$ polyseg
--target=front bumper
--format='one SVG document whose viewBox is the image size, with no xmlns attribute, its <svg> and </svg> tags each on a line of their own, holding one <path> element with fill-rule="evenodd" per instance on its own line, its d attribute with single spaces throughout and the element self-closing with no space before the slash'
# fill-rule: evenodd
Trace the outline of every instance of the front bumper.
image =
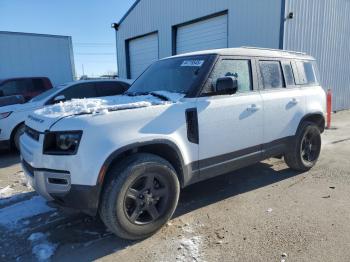
<svg viewBox="0 0 350 262">
<path fill-rule="evenodd" d="M 98 205 L 100 192 L 100 186 L 72 185 L 69 172 L 65 171 L 35 168 L 34 168 L 23 159 L 21 161 L 23 170 L 30 185 L 34 188 L 37 193 L 49 201 L 55 201 L 58 205 L 78 210 L 86 213 L 90 215 L 96 215 L 98 209 Z"/>
</svg>

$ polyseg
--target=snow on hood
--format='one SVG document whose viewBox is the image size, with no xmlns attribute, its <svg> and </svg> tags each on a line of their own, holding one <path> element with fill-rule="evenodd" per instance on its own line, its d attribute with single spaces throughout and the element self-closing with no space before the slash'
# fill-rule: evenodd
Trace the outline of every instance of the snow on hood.
<svg viewBox="0 0 350 262">
<path fill-rule="evenodd" d="M 72 99 L 71 101 L 63 102 L 50 106 L 45 107 L 41 109 L 36 110 L 35 114 L 53 118 L 66 116 L 70 115 L 89 114 L 102 114 L 110 112 L 108 111 L 113 111 L 137 108 L 146 107 L 154 105 L 162 105 L 171 103 L 175 103 L 185 96 L 185 94 L 175 93 L 164 91 L 155 91 L 150 94 L 146 95 L 130 96 L 126 95 L 122 95 L 99 98 L 79 99 Z M 160 98 L 164 97 L 165 99 Z"/>
</svg>

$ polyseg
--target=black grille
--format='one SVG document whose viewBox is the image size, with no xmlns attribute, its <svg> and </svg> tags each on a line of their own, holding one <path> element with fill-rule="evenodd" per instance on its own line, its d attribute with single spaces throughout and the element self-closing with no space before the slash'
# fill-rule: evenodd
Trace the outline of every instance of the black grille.
<svg viewBox="0 0 350 262">
<path fill-rule="evenodd" d="M 26 171 L 27 171 L 28 175 L 31 175 L 29 176 L 34 177 L 34 168 L 28 163 L 24 160 L 22 160 L 22 164 Z"/>
<path fill-rule="evenodd" d="M 27 126 L 25 126 L 25 133 L 33 139 L 37 141 L 39 141 L 40 134 L 41 133 Z"/>
</svg>

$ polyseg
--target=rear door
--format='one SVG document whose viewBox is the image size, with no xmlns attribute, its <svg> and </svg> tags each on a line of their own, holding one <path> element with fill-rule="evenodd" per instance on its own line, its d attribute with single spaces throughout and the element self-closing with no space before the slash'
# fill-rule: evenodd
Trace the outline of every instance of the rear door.
<svg viewBox="0 0 350 262">
<path fill-rule="evenodd" d="M 295 83 L 295 72 L 293 69 L 293 64 L 290 60 L 267 59 L 260 59 L 258 62 L 258 72 L 260 76 L 260 85 L 264 108 L 264 140 L 264 151 L 268 154 L 278 154 L 282 152 L 287 145 L 288 139 L 295 134 L 296 128 L 304 114 L 305 98 L 304 98 L 300 89 Z"/>
<path fill-rule="evenodd" d="M 261 156 L 261 147 L 263 136 L 263 115 L 262 100 L 260 94 L 256 88 L 257 79 L 255 71 L 252 68 L 253 60 L 245 58 L 234 57 L 230 58 L 223 58 L 217 63 L 206 84 L 202 93 L 202 97 L 198 98 L 197 103 L 199 135 L 199 163 L 200 175 L 202 179 L 212 177 L 242 166 L 259 160 Z M 235 76 L 238 80 L 238 92 L 233 95 L 216 95 L 214 91 L 214 86 L 217 79 L 226 76 Z"/>
</svg>

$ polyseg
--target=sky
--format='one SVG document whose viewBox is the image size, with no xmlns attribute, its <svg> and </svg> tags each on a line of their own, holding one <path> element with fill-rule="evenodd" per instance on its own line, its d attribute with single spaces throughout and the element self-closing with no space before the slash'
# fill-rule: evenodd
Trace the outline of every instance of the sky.
<svg viewBox="0 0 350 262">
<path fill-rule="evenodd" d="M 99 76 L 111 71 L 117 72 L 115 34 L 114 29 L 110 27 L 112 22 L 118 22 L 136 0 L 39 0 L 0 0 L 0 31 L 6 31 L 64 35 L 72 36 L 75 66 L 77 76 L 81 76 L 84 67 L 84 73 L 90 76 Z"/>
</svg>

